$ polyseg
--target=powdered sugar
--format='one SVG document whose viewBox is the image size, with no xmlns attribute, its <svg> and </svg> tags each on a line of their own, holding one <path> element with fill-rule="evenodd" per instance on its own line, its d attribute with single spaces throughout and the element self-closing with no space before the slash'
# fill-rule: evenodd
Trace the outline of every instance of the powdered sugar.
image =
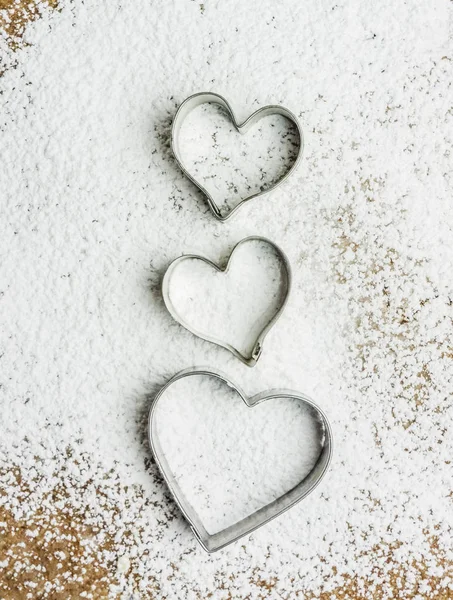
<svg viewBox="0 0 453 600">
<path fill-rule="evenodd" d="M 27 28 L 24 48 L 15 53 L 3 46 L 6 64 L 18 64 L 1 76 L 0 283 L 1 502 L 6 512 L 1 537 L 10 541 L 20 525 L 59 541 L 61 524 L 75 522 L 70 535 L 84 543 L 74 554 L 75 591 L 102 598 L 91 587 L 93 581 L 135 598 L 298 598 L 437 598 L 451 594 L 452 344 L 451 340 L 453 216 L 451 208 L 451 83 L 452 79 L 451 2 L 371 3 L 355 0 L 347 4 L 272 2 L 200 4 L 106 3 L 66 3 Z M 209 557 L 200 548 L 169 496 L 150 456 L 144 424 L 151 397 L 175 372 L 198 363 L 222 369 L 250 395 L 270 387 L 291 387 L 312 396 L 328 414 L 334 428 L 335 452 L 331 469 L 320 487 L 301 504 L 241 542 Z M 169 152 L 169 128 L 178 104 L 193 92 L 211 89 L 227 97 L 241 119 L 265 104 L 282 103 L 298 115 L 307 138 L 301 169 L 275 192 L 243 207 L 233 221 L 219 224 L 209 213 L 206 202 L 175 166 Z M 246 235 L 265 235 L 288 254 L 294 274 L 293 292 L 256 368 L 248 369 L 226 351 L 201 341 L 176 324 L 166 310 L 159 292 L 162 275 L 172 259 L 191 251 L 221 262 Z M 12 576 L 15 561 L 24 565 L 26 581 L 47 580 L 49 596 L 68 593 L 69 579 L 41 575 L 47 548 L 35 553 L 28 535 L 21 550 L 11 543 L 12 556 L 0 555 L 2 585 L 20 585 Z M 118 558 L 128 555 L 131 569 L 118 573 Z"/>
</svg>

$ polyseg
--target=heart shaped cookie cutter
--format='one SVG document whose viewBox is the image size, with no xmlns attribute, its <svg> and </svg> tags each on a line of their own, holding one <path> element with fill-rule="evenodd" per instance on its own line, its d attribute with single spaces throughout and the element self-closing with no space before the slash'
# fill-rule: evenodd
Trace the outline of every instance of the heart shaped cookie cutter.
<svg viewBox="0 0 453 600">
<path fill-rule="evenodd" d="M 177 374 L 162 387 L 155 397 L 150 408 L 148 422 L 148 436 L 151 449 L 161 473 L 176 503 L 189 523 L 195 535 L 204 549 L 209 553 L 214 552 L 250 533 L 283 513 L 311 493 L 319 483 L 325 474 L 331 461 L 333 445 L 332 430 L 326 415 L 310 398 L 298 392 L 285 389 L 274 389 L 249 397 L 225 375 L 218 371 L 200 367 L 186 369 Z M 179 485 L 176 477 L 169 465 L 159 440 L 158 429 L 156 421 L 156 408 L 168 388 L 177 381 L 183 378 L 194 376 L 212 377 L 219 380 L 232 389 L 236 391 L 247 407 L 251 408 L 265 401 L 280 398 L 295 399 L 312 409 L 319 420 L 323 431 L 322 449 L 315 464 L 309 474 L 295 486 L 273 501 L 237 522 L 218 532 L 212 534 L 207 531 L 196 511 L 186 498 Z"/>
<path fill-rule="evenodd" d="M 279 105 L 271 105 L 263 106 L 251 115 L 242 123 L 238 122 L 231 107 L 225 98 L 217 94 L 208 92 L 201 92 L 188 97 L 178 108 L 172 125 L 171 136 L 171 147 L 175 158 L 182 171 L 207 198 L 211 211 L 218 220 L 225 221 L 238 211 L 247 201 L 270 192 L 283 183 L 296 168 L 301 160 L 304 144 L 303 132 L 295 115 L 288 109 Z M 293 123 L 297 129 L 299 140 L 299 147 L 295 161 L 284 175 L 266 189 L 252 194 L 244 198 L 226 214 L 222 215 L 219 207 L 210 193 L 189 171 L 183 160 L 179 144 L 179 136 L 183 121 L 190 112 L 198 106 L 207 103 L 214 103 L 224 108 L 231 120 L 235 128 L 239 133 L 244 134 L 260 120 L 264 117 L 271 115 L 281 115 Z"/>
<path fill-rule="evenodd" d="M 174 319 L 187 330 L 198 337 L 228 350 L 249 367 L 254 367 L 262 353 L 264 340 L 270 330 L 281 315 L 289 297 L 292 277 L 289 261 L 283 251 L 274 243 L 266 238 L 259 236 L 249 236 L 236 244 L 229 257 L 226 266 L 223 268 L 205 257 L 193 254 L 184 255 L 171 262 L 164 275 L 162 282 L 162 294 L 166 307 Z M 192 327 L 180 314 L 176 309 L 171 297 L 170 283 L 175 270 L 183 261 L 192 260 L 201 260 L 209 265 L 218 272 L 228 273 L 233 255 L 240 246 L 251 241 L 259 241 L 270 245 L 274 250 L 282 262 L 284 277 L 280 292 L 280 302 L 276 311 L 263 328 L 257 338 L 250 353 L 243 353 L 228 342 L 206 334 Z"/>
</svg>

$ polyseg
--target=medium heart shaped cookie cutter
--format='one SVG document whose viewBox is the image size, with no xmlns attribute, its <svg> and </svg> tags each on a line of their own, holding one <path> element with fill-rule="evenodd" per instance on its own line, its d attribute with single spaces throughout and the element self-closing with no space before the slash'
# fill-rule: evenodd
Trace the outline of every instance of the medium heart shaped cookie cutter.
<svg viewBox="0 0 453 600">
<path fill-rule="evenodd" d="M 165 273 L 162 283 L 162 295 L 167 309 L 175 320 L 194 335 L 228 350 L 249 367 L 255 366 L 261 354 L 265 337 L 281 315 L 287 302 L 291 286 L 291 268 L 288 259 L 282 250 L 274 243 L 266 238 L 259 236 L 250 236 L 240 241 L 233 249 L 224 268 L 202 256 L 191 254 L 182 256 L 171 262 Z M 170 283 L 175 270 L 183 261 L 194 260 L 201 260 L 209 265 L 218 272 L 227 273 L 233 256 L 237 249 L 250 241 L 259 241 L 270 245 L 275 251 L 282 263 L 283 281 L 280 291 L 280 301 L 277 309 L 273 315 L 267 322 L 258 336 L 250 352 L 246 354 L 224 340 L 206 334 L 192 327 L 181 315 L 177 310 L 172 300 Z"/>
<path fill-rule="evenodd" d="M 165 384 L 154 398 L 150 408 L 148 422 L 148 436 L 150 445 L 157 464 L 164 479 L 182 513 L 189 523 L 194 533 L 204 549 L 210 553 L 218 550 L 252 532 L 281 514 L 296 504 L 314 490 L 325 474 L 330 464 L 333 446 L 332 431 L 326 415 L 311 399 L 301 393 L 285 389 L 274 389 L 249 397 L 225 375 L 218 371 L 205 368 L 184 369 Z M 321 451 L 315 464 L 308 475 L 291 489 L 273 501 L 235 523 L 220 531 L 213 534 L 208 532 L 196 511 L 186 498 L 179 485 L 177 478 L 171 469 L 159 440 L 158 429 L 156 421 L 156 408 L 170 386 L 180 379 L 193 376 L 212 377 L 218 379 L 238 394 L 248 408 L 252 408 L 265 401 L 286 398 L 299 401 L 313 410 L 322 428 L 323 435 Z"/>
<path fill-rule="evenodd" d="M 285 107 L 278 105 L 268 105 L 259 109 L 251 115 L 242 123 L 238 122 L 231 107 L 225 98 L 217 94 L 208 92 L 201 92 L 188 97 L 178 108 L 173 122 L 171 134 L 171 147 L 175 158 L 182 171 L 207 198 L 211 211 L 218 220 L 225 221 L 231 217 L 242 206 L 248 201 L 271 191 L 283 183 L 296 168 L 302 157 L 304 142 L 302 129 L 295 115 Z M 286 118 L 294 124 L 297 130 L 299 138 L 299 147 L 295 161 L 284 175 L 275 183 L 264 190 L 257 192 L 245 197 L 232 209 L 227 214 L 222 215 L 219 207 L 210 193 L 190 172 L 184 163 L 179 146 L 179 136 L 183 121 L 190 112 L 198 106 L 206 103 L 212 103 L 217 104 L 224 108 L 231 120 L 235 128 L 239 133 L 244 134 L 262 118 L 271 115 L 280 115 Z"/>
</svg>

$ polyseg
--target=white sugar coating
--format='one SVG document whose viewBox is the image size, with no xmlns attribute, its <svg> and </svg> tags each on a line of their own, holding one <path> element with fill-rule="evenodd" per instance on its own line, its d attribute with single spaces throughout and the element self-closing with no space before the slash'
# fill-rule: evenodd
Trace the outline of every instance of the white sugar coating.
<svg viewBox="0 0 453 600">
<path fill-rule="evenodd" d="M 82 538 L 87 563 L 96 553 L 111 575 L 106 580 L 127 599 L 284 598 L 436 600 L 452 594 L 453 317 L 452 98 L 453 62 L 451 1 L 313 3 L 276 2 L 172 3 L 61 0 L 57 11 L 42 9 L 43 17 L 26 28 L 25 46 L 13 52 L 1 34 L 0 123 L 0 464 L 0 520 L 10 532 L 19 518 L 24 526 L 44 511 L 50 523 L 57 509 L 70 521 L 80 515 L 96 530 Z M 311 495 L 273 522 L 216 554 L 206 555 L 176 508 L 152 459 L 146 437 L 146 415 L 153 395 L 175 373 L 194 364 L 223 370 L 250 395 L 274 387 L 289 387 L 313 397 L 330 418 L 334 432 L 334 453 L 330 472 Z M 226 224 L 214 220 L 203 197 L 177 168 L 169 150 L 170 124 L 179 104 L 191 94 L 208 89 L 227 97 L 241 120 L 263 105 L 281 103 L 299 116 L 307 142 L 300 168 L 275 192 L 248 203 Z M 259 363 L 251 370 L 225 350 L 198 339 L 175 323 L 163 304 L 159 286 L 170 261 L 190 251 L 220 261 L 247 235 L 262 235 L 276 242 L 290 258 L 294 283 L 286 310 L 267 338 Z M 24 563 L 18 552 L 0 556 L 0 564 Z M 50 583 L 49 598 L 65 585 L 61 578 Z M 61 536 L 57 524 L 47 526 L 46 539 Z M 127 555 L 131 569 L 123 573 L 117 561 Z"/>
<path fill-rule="evenodd" d="M 289 283 L 289 277 L 281 256 L 275 248 L 266 242 L 259 240 L 250 240 L 241 244 L 234 252 L 227 271 L 218 271 L 211 265 L 199 259 L 187 259 L 178 263 L 171 273 L 168 289 L 169 299 L 178 316 L 193 330 L 228 344 L 241 352 L 244 356 L 250 356 L 260 333 L 276 315 L 284 302 L 285 292 Z M 207 311 L 207 306 L 216 308 Z"/>
<path fill-rule="evenodd" d="M 281 115 L 271 114 L 263 118 L 244 134 L 240 134 L 233 125 L 230 117 L 222 106 L 214 103 L 205 103 L 192 110 L 182 122 L 178 141 L 181 155 L 184 165 L 201 185 L 210 193 L 222 214 L 226 214 L 244 198 L 267 189 L 281 179 L 296 160 L 300 145 L 299 135 L 293 122 Z"/>
<path fill-rule="evenodd" d="M 266 401 L 252 408 L 247 406 L 237 392 L 218 379 L 201 375 L 195 375 L 175 381 L 163 394 L 156 408 L 156 434 L 171 471 L 185 497 L 195 510 L 209 533 L 215 533 L 244 518 L 296 486 L 311 472 L 319 457 L 324 443 L 324 432 L 321 422 L 312 408 L 295 399 L 284 397 Z"/>
</svg>

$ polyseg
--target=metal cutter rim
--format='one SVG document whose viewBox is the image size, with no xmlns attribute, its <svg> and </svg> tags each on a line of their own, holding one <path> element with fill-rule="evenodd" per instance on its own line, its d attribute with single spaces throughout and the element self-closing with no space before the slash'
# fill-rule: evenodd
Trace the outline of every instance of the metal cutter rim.
<svg viewBox="0 0 453 600">
<path fill-rule="evenodd" d="M 253 396 L 249 397 L 222 372 L 208 367 L 195 367 L 185 369 L 174 376 L 161 388 L 154 398 L 150 408 L 148 420 L 148 435 L 150 446 L 159 469 L 175 501 L 204 550 L 209 553 L 217 551 L 251 533 L 285 512 L 312 492 L 318 485 L 326 473 L 330 465 L 333 451 L 333 435 L 331 426 L 325 413 L 311 398 L 297 391 L 285 389 L 273 389 L 261 392 Z M 201 520 L 180 489 L 176 479 L 169 466 L 159 442 L 155 420 L 156 408 L 160 398 L 171 385 L 182 378 L 197 375 L 217 378 L 236 391 L 248 408 L 252 408 L 261 402 L 279 397 L 296 399 L 312 408 L 320 419 L 324 432 L 324 445 L 319 457 L 311 472 L 293 488 L 275 500 L 232 525 L 214 534 L 208 533 Z"/>
<path fill-rule="evenodd" d="M 255 366 L 261 355 L 265 338 L 270 330 L 279 319 L 288 301 L 292 283 L 292 276 L 290 263 L 286 255 L 277 244 L 262 236 L 248 236 L 237 243 L 233 248 L 227 260 L 226 266 L 223 268 L 209 259 L 200 255 L 192 254 L 183 255 L 173 260 L 168 267 L 163 277 L 161 289 L 164 302 L 173 319 L 194 335 L 204 340 L 217 345 L 229 351 L 249 367 Z M 257 241 L 266 243 L 273 247 L 282 262 L 286 276 L 281 293 L 282 300 L 277 311 L 267 322 L 258 336 L 253 346 L 252 350 L 248 355 L 241 352 L 234 346 L 214 336 L 207 335 L 190 326 L 186 320 L 180 316 L 178 312 L 175 308 L 171 298 L 170 285 L 171 278 L 176 267 L 183 261 L 196 259 L 201 260 L 209 265 L 219 272 L 227 273 L 230 267 L 232 258 L 236 250 L 242 245 L 251 241 Z"/>
<path fill-rule="evenodd" d="M 233 216 L 241 206 L 250 200 L 271 192 L 283 183 L 296 169 L 302 157 L 304 146 L 303 132 L 296 116 L 288 109 L 280 105 L 267 105 L 260 108 L 249 116 L 246 120 L 241 123 L 236 118 L 232 108 L 226 99 L 221 95 L 211 92 L 201 92 L 192 95 L 185 99 L 179 107 L 174 118 L 171 131 L 171 148 L 174 156 L 181 170 L 206 197 L 212 212 L 219 221 L 224 222 Z M 223 215 L 213 197 L 209 192 L 189 171 L 182 158 L 179 146 L 179 136 L 182 124 L 187 115 L 198 106 L 207 103 L 213 103 L 222 106 L 228 114 L 235 128 L 239 133 L 244 134 L 263 117 L 273 114 L 280 114 L 295 124 L 299 137 L 299 149 L 295 161 L 284 175 L 274 184 L 268 188 L 245 197 L 233 208 Z"/>
</svg>

